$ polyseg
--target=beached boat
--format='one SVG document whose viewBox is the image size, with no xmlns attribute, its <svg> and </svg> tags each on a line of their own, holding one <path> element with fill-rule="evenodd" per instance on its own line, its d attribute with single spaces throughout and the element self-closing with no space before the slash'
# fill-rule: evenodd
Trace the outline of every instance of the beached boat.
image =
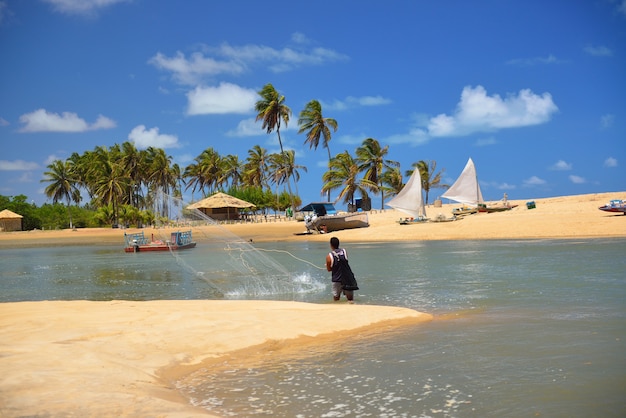
<svg viewBox="0 0 626 418">
<path fill-rule="evenodd" d="M 626 215 L 626 201 L 624 200 L 615 199 L 604 205 L 600 207 L 599 208 L 599 209 L 606 212 L 623 213 Z"/>
<path fill-rule="evenodd" d="M 507 211 L 519 205 L 510 205 L 506 200 L 506 197 L 500 202 L 494 205 L 487 205 L 484 201 L 477 177 L 476 169 L 472 159 L 470 157 L 467 163 L 459 178 L 456 181 L 441 197 L 456 201 L 465 205 L 460 208 L 455 208 L 452 212 L 454 216 L 462 216 L 480 212 L 485 213 Z"/>
<path fill-rule="evenodd" d="M 455 182 L 441 197 L 449 199 L 463 204 L 463 207 L 453 209 L 453 215 L 458 216 L 462 216 L 472 214 L 478 212 L 478 205 L 484 202 L 478 181 L 475 166 L 472 159 L 470 157 L 467 163 L 461 174 Z"/>
<path fill-rule="evenodd" d="M 307 231 L 315 231 L 323 233 L 340 230 L 366 227 L 370 226 L 367 213 L 362 211 L 350 213 L 338 213 L 332 203 L 326 202 L 320 203 L 311 203 L 301 208 L 298 212 L 305 213 L 304 220 Z"/>
<path fill-rule="evenodd" d="M 143 252 L 162 251 L 179 250 L 193 248 L 197 245 L 192 239 L 192 235 L 191 230 L 188 231 L 182 231 L 172 232 L 170 239 L 165 241 L 159 240 L 155 240 L 153 234 L 150 240 L 145 237 L 144 232 L 130 234 L 124 233 L 125 242 L 124 252 Z"/>
<path fill-rule="evenodd" d="M 409 225 L 422 224 L 428 221 L 423 196 L 424 195 L 419 170 L 415 169 L 409 180 L 399 193 L 385 204 L 410 216 L 403 218 L 397 221 L 400 225 Z"/>
<path fill-rule="evenodd" d="M 489 213 L 507 211 L 518 206 L 517 204 L 512 205 L 505 201 L 502 202 L 502 203 L 494 205 L 487 206 L 486 204 L 479 204 L 478 207 L 478 212 L 485 213 Z"/>
</svg>

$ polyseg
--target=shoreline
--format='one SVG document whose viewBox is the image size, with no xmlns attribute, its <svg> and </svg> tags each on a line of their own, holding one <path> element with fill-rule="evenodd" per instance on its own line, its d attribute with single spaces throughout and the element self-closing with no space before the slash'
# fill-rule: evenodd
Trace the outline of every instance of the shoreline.
<svg viewBox="0 0 626 418">
<path fill-rule="evenodd" d="M 246 359 L 281 352 L 292 352 L 302 345 L 330 346 L 347 335 L 378 335 L 394 327 L 431 321 L 432 315 L 405 308 L 386 306 L 267 301 L 138 301 L 95 302 L 91 301 L 55 301 L 0 303 L 0 369 L 4 370 L 0 383 L 0 415 L 9 417 L 28 416 L 160 416 L 177 417 L 212 416 L 208 411 L 193 406 L 174 385 L 176 380 L 228 356 Z M 334 320 L 340 314 L 345 321 Z"/>
<path fill-rule="evenodd" d="M 277 353 L 294 353 L 302 344 L 329 347 L 347 336 L 377 336 L 389 329 L 433 320 L 432 315 L 406 308 L 340 303 L 318 304 L 279 301 L 191 300 L 157 300 L 153 301 L 49 301 L 0 303 L 0 407 L 0 415 L 9 417 L 30 416 L 159 416 L 178 417 L 211 416 L 206 410 L 193 406 L 174 385 L 177 380 L 203 367 L 210 367 L 227 358 L 246 361 Z M 626 215 L 602 212 L 597 208 L 612 199 L 626 197 L 625 192 L 536 199 L 536 209 L 528 209 L 523 201 L 510 201 L 519 206 L 507 212 L 471 215 L 459 221 L 404 226 L 395 222 L 406 216 L 394 210 L 376 211 L 369 215 L 370 227 L 334 232 L 330 234 L 296 235 L 304 229 L 303 223 L 294 221 L 230 224 L 222 226 L 238 238 L 255 243 L 288 242 L 328 242 L 329 236 L 338 236 L 342 243 L 447 240 L 604 239 L 626 238 Z M 137 230 L 97 228 L 51 231 L 0 232 L 0 254 L 5 250 L 68 245 L 106 245 L 123 247 L 123 233 Z M 443 213 L 449 215 L 456 205 L 447 204 L 439 208 L 429 206 L 426 211 L 431 218 Z M 176 230 L 144 228 L 146 234 Z M 336 321 L 337 314 L 346 321 Z"/>
<path fill-rule="evenodd" d="M 329 235 L 338 236 L 342 242 L 382 242 L 424 240 L 543 239 L 577 239 L 626 237 L 626 215 L 599 211 L 598 207 L 615 198 L 626 198 L 626 192 L 609 192 L 592 194 L 535 199 L 536 209 L 527 209 L 525 201 L 509 201 L 518 206 L 508 211 L 496 213 L 478 213 L 453 222 L 412 225 L 400 225 L 396 222 L 407 215 L 392 209 L 374 210 L 368 214 L 370 227 L 337 231 L 327 234 L 296 235 L 306 230 L 304 223 L 292 220 L 275 222 L 225 224 L 220 227 L 248 242 L 327 242 Z M 146 234 L 168 232 L 177 228 L 156 229 L 149 227 L 141 229 L 131 228 L 127 229 L 95 228 L 37 231 L 0 232 L 0 249 L 38 247 L 57 245 L 84 245 L 115 244 L 124 247 L 124 232 L 144 231 Z M 449 217 L 457 204 L 445 204 L 441 207 L 427 206 L 427 212 L 431 219 L 441 214 Z"/>
</svg>

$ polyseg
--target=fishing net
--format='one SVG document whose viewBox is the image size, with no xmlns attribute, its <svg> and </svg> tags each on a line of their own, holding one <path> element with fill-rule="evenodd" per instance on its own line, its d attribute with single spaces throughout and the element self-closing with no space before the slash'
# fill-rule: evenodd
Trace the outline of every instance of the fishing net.
<svg viewBox="0 0 626 418">
<path fill-rule="evenodd" d="M 258 249 L 250 241 L 245 241 L 199 209 L 189 209 L 189 204 L 180 199 L 164 194 L 158 194 L 155 210 L 158 220 L 153 234 L 163 241 L 170 240 L 172 232 L 184 232 L 191 231 L 196 247 L 189 250 L 169 250 L 177 265 L 184 269 L 194 277 L 205 281 L 212 291 L 213 296 L 217 298 L 255 298 L 294 299 L 297 295 L 317 291 L 324 285 L 306 275 L 292 273 L 268 254 L 268 250 Z"/>
</svg>

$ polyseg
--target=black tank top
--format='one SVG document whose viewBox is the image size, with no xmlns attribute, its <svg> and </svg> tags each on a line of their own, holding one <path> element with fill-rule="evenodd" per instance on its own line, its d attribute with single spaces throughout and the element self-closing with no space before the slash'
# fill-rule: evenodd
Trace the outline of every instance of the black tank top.
<svg viewBox="0 0 626 418">
<path fill-rule="evenodd" d="M 339 264 L 338 260 L 347 260 L 347 252 L 343 249 L 339 248 L 339 249 L 334 250 L 330 253 L 333 258 L 333 263 L 331 268 L 332 276 L 332 282 L 341 282 L 341 269 L 339 268 Z"/>
</svg>

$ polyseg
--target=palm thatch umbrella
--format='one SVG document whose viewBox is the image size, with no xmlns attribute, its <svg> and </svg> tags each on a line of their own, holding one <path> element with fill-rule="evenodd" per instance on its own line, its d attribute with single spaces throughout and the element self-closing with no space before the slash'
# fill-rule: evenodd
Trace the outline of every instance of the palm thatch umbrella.
<svg viewBox="0 0 626 418">
<path fill-rule="evenodd" d="M 224 219 L 224 214 L 226 215 L 225 219 L 231 219 L 230 214 L 230 210 L 233 209 L 237 219 L 239 215 L 239 209 L 247 208 L 251 209 L 256 207 L 255 205 L 246 201 L 242 200 L 221 192 L 214 193 L 215 194 L 188 206 L 187 209 L 197 209 L 214 218 L 215 219 Z"/>
</svg>

